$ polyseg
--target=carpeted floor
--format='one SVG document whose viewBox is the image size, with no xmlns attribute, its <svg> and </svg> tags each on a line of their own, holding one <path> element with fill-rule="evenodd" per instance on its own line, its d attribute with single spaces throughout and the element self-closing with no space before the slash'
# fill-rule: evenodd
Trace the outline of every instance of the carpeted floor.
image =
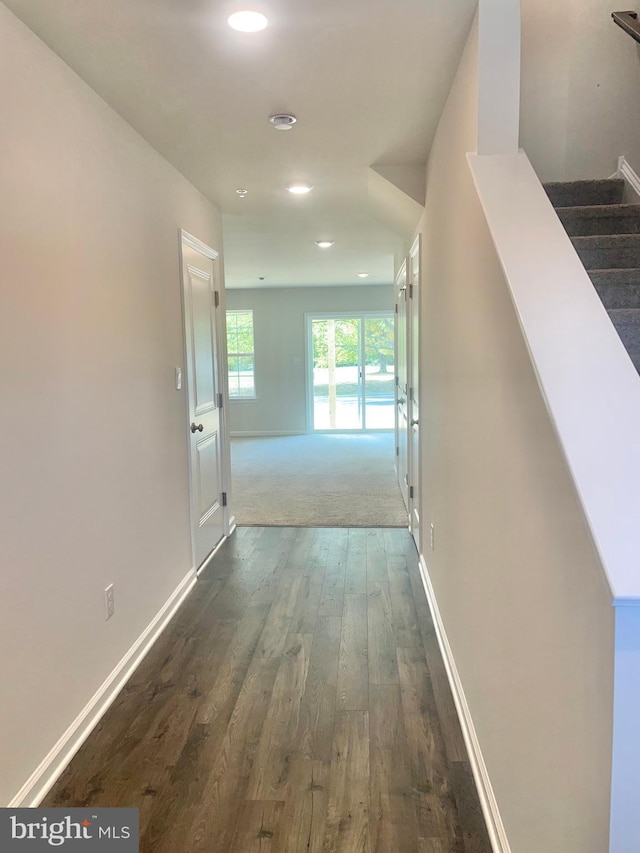
<svg viewBox="0 0 640 853">
<path fill-rule="evenodd" d="M 394 465 L 394 437 L 392 433 L 370 433 L 366 434 L 317 434 L 287 437 L 251 438 L 233 438 L 232 443 L 232 509 L 238 525 L 275 526 L 384 527 L 407 527 L 407 514 L 398 487 Z"/>
</svg>

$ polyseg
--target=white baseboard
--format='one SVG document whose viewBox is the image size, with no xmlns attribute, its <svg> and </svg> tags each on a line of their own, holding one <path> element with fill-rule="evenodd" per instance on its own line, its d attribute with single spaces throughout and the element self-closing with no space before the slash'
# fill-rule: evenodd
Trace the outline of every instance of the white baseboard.
<svg viewBox="0 0 640 853">
<path fill-rule="evenodd" d="M 230 434 L 232 438 L 268 437 L 284 437 L 291 436 L 306 435 L 306 432 L 298 431 L 232 431 Z"/>
<path fill-rule="evenodd" d="M 510 847 L 489 777 L 463 688 L 439 609 L 424 557 L 421 553 L 419 564 L 423 584 L 433 618 L 436 633 L 460 723 L 483 813 L 492 846 L 493 853 L 510 853 Z"/>
<path fill-rule="evenodd" d="M 618 168 L 615 176 L 624 180 L 627 192 L 627 199 L 633 203 L 640 203 L 640 178 L 623 155 L 618 158 Z"/>
<path fill-rule="evenodd" d="M 44 798 L 115 699 L 123 686 L 144 658 L 190 591 L 196 582 L 196 573 L 191 569 L 171 595 L 167 601 L 96 692 L 9 804 L 9 808 L 26 807 L 37 807 Z"/>
</svg>

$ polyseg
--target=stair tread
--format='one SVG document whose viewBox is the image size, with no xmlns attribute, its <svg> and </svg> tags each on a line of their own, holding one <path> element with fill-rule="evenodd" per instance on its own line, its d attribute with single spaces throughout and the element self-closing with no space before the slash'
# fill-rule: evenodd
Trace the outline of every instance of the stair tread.
<svg viewBox="0 0 640 853">
<path fill-rule="evenodd" d="M 558 214 L 582 216 L 586 217 L 590 216 L 597 217 L 602 217 L 603 215 L 622 216 L 632 214 L 640 214 L 640 204 L 623 203 L 617 204 L 581 205 L 569 206 L 559 206 L 555 208 Z"/>
<path fill-rule="evenodd" d="M 569 207 L 580 206 L 600 206 L 619 203 L 623 202 L 624 183 L 622 179 L 615 178 L 611 179 L 587 180 L 564 182 L 547 182 L 543 186 L 552 203 L 557 206 Z"/>
<path fill-rule="evenodd" d="M 640 234 L 633 233 L 629 234 L 623 234 L 580 235 L 571 237 L 572 242 L 582 245 L 587 245 L 595 247 L 602 245 L 607 247 L 613 245 L 640 244 Z"/>
<path fill-rule="evenodd" d="M 604 280 L 611 278 L 622 278 L 626 279 L 631 283 L 635 283 L 636 278 L 640 279 L 640 267 L 620 268 L 615 267 L 611 268 L 606 268 L 591 270 L 586 270 L 590 275 L 594 275 Z"/>
</svg>

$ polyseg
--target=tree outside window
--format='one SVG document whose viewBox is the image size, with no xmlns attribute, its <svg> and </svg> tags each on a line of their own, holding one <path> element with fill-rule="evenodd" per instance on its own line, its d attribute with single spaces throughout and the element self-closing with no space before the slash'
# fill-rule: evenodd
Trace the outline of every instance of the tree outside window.
<svg viewBox="0 0 640 853">
<path fill-rule="evenodd" d="M 226 314 L 229 391 L 230 398 L 255 398 L 254 349 L 253 310 L 228 310 Z"/>
</svg>

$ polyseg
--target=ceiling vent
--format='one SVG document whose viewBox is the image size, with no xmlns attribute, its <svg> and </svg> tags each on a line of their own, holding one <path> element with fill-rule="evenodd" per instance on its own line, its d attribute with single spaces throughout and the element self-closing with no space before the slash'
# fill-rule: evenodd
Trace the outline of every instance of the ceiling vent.
<svg viewBox="0 0 640 853">
<path fill-rule="evenodd" d="M 295 116 L 291 114 L 276 114 L 269 117 L 270 123 L 278 130 L 287 130 L 291 129 L 297 120 Z"/>
</svg>

